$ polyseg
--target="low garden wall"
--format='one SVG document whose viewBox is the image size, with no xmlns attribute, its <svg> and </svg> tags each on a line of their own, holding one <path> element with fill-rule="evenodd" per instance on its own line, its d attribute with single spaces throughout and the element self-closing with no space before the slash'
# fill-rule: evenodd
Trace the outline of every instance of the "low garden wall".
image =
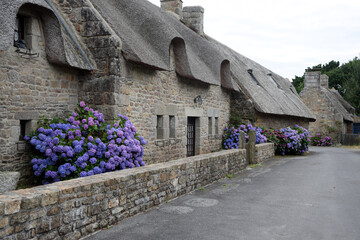
<svg viewBox="0 0 360 240">
<path fill-rule="evenodd" d="M 268 160 L 274 157 L 275 155 L 274 147 L 274 143 L 262 143 L 264 144 L 259 144 L 255 145 L 255 162 L 258 163 Z"/>
<path fill-rule="evenodd" d="M 203 155 L 137 168 L 103 174 L 27 189 L 10 192 L 0 195 L 0 239 L 78 239 L 110 225 L 115 224 L 125 218 L 147 210 L 152 207 L 165 202 L 173 198 L 187 193 L 225 177 L 227 173 L 232 174 L 238 172 L 246 167 L 246 149 L 224 151 Z M 271 144 L 261 144 L 265 146 L 257 145 L 257 155 L 259 159 L 271 155 L 260 151 L 270 149 Z"/>
</svg>

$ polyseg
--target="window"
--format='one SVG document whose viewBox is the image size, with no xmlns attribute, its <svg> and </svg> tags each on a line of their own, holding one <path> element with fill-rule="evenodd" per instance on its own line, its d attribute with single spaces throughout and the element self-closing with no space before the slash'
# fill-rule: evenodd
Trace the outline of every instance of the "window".
<svg viewBox="0 0 360 240">
<path fill-rule="evenodd" d="M 218 135 L 219 133 L 219 118 L 217 117 L 215 117 L 215 135 Z"/>
<path fill-rule="evenodd" d="M 156 127 L 157 133 L 157 139 L 162 139 L 164 138 L 163 123 L 163 116 L 159 115 L 157 115 L 157 123 Z"/>
<path fill-rule="evenodd" d="M 260 85 L 260 84 L 253 74 L 253 70 L 251 69 L 249 69 L 248 72 L 250 75 L 253 81 L 258 85 Z"/>
<path fill-rule="evenodd" d="M 360 123 L 354 123 L 353 128 L 353 133 L 356 134 L 360 134 Z"/>
<path fill-rule="evenodd" d="M 175 129 L 175 116 L 169 116 L 169 138 L 176 138 Z"/>
<path fill-rule="evenodd" d="M 20 130 L 19 141 L 23 141 L 25 136 L 26 135 L 30 133 L 31 129 L 31 121 L 29 120 L 20 120 Z"/>
<path fill-rule="evenodd" d="M 25 17 L 21 15 L 17 15 L 16 22 L 15 30 L 14 35 L 14 46 L 20 48 L 27 49 L 27 46 L 25 40 Z"/>
<path fill-rule="evenodd" d="M 212 135 L 212 117 L 208 117 L 208 135 Z"/>
<path fill-rule="evenodd" d="M 291 92 L 294 94 L 295 94 L 294 90 L 290 87 Z"/>
<path fill-rule="evenodd" d="M 278 84 L 272 76 L 272 74 L 268 74 L 269 79 L 276 87 L 280 88 L 279 84 Z"/>
</svg>

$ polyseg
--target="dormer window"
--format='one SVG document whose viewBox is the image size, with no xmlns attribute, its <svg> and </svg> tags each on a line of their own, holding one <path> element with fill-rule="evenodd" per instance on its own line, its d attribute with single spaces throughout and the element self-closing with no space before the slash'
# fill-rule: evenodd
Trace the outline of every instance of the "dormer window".
<svg viewBox="0 0 360 240">
<path fill-rule="evenodd" d="M 17 15 L 15 28 L 14 37 L 14 46 L 18 48 L 27 49 L 28 49 L 26 44 L 25 37 L 25 17 L 21 15 Z"/>
<path fill-rule="evenodd" d="M 269 73 L 268 76 L 269 80 L 277 87 L 280 88 L 279 84 L 276 82 L 271 73 Z"/>
<path fill-rule="evenodd" d="M 253 74 L 253 70 L 252 69 L 248 69 L 248 72 L 254 82 L 258 85 L 260 85 L 260 84 Z"/>
</svg>

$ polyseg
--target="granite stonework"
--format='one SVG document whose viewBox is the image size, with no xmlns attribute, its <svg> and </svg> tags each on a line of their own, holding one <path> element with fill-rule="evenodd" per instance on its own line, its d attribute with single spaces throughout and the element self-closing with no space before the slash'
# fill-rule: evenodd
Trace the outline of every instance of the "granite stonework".
<svg viewBox="0 0 360 240">
<path fill-rule="evenodd" d="M 0 238 L 5 240 L 16 239 L 67 239 L 72 240 L 79 239 L 111 225 L 115 224 L 127 217 L 135 215 L 174 198 L 190 192 L 202 186 L 207 185 L 224 177 L 228 174 L 234 174 L 246 168 L 246 150 L 229 150 L 192 157 L 160 164 L 155 164 L 139 168 L 130 169 L 83 178 L 22 190 L 6 193 L 0 196 Z"/>
<path fill-rule="evenodd" d="M 159 163 L 182 158 L 192 154 L 187 152 L 187 124 L 189 118 L 195 118 L 195 155 L 220 151 L 222 131 L 229 122 L 231 112 L 239 111 L 249 120 L 256 119 L 255 103 L 242 92 L 236 93 L 239 89 L 230 77 L 230 61 L 222 58 L 217 67 L 209 67 L 217 64 L 219 53 L 223 53 L 222 46 L 204 36 L 200 36 L 203 32 L 203 9 L 199 7 L 185 8 L 184 17 L 182 21 L 143 1 L 113 1 L 103 2 L 96 0 L 51 0 L 52 11 L 48 5 L 46 12 L 51 12 L 52 21 L 56 21 L 55 12 L 63 21 L 52 25 L 60 27 L 63 35 L 65 25 L 72 37 L 64 35 L 65 48 L 79 42 L 79 48 L 84 50 L 84 60 L 78 53 L 72 55 L 70 50 L 65 52 L 68 63 L 54 61 L 55 52 L 48 51 L 57 47 L 48 45 L 54 43 L 46 41 L 47 32 L 52 32 L 40 17 L 34 4 L 35 0 L 17 0 L 16 3 L 26 2 L 20 13 L 31 17 L 33 23 L 29 36 L 34 52 L 39 53 L 39 57 L 27 59 L 17 53 L 14 46 L 0 52 L 0 81 L 4 83 L 0 89 L 0 171 L 20 171 L 22 181 L 28 179 L 31 173 L 30 157 L 25 152 L 30 148 L 20 138 L 22 127 L 28 133 L 37 126 L 37 121 L 43 114 L 47 119 L 67 115 L 73 111 L 79 101 L 84 101 L 92 107 L 104 113 L 106 120 L 111 120 L 119 114 L 127 115 L 147 142 L 144 159 L 147 164 Z M 173 25 L 169 34 L 169 29 L 162 29 L 173 38 L 155 43 L 142 37 L 138 37 L 131 41 L 123 34 L 118 33 L 116 20 L 108 16 L 106 10 L 114 10 L 110 6 L 121 6 L 138 7 L 142 15 L 151 16 L 154 21 L 159 17 L 162 21 L 168 19 Z M 164 10 L 173 11 L 182 19 L 182 0 L 162 0 Z M 90 64 L 93 68 L 91 72 L 70 63 L 76 63 L 79 58 L 82 66 L 86 57 L 91 60 Z M 162 32 L 157 30 L 166 25 L 159 26 L 150 21 L 147 31 L 160 36 Z M 200 43 L 209 54 L 197 53 L 196 43 Z M 253 61 L 242 57 L 233 59 L 234 62 L 243 61 L 253 66 Z M 273 120 L 271 115 L 264 115 L 263 122 L 278 122 L 278 119 Z M 128 24 L 134 28 L 128 32 L 145 30 L 141 26 Z M 137 45 L 136 49 L 131 48 L 138 39 L 142 43 L 147 40 L 146 44 Z M 267 70 L 262 68 L 261 73 L 267 76 L 260 81 L 268 81 Z M 186 18 L 196 33 L 183 24 Z M 182 37 L 172 31 L 177 28 L 184 33 Z M 125 11 L 127 17 L 133 18 L 133 14 Z M 149 59 L 156 60 L 156 64 L 146 61 Z M 147 6 L 150 11 L 145 11 L 141 6 Z M 232 100 L 239 97 L 237 104 Z M 247 72 L 244 77 L 250 78 Z M 223 63 L 229 67 L 224 69 Z M 117 11 L 122 12 L 120 7 Z M 231 105 L 235 106 L 230 110 Z"/>
<path fill-rule="evenodd" d="M 262 144 L 259 144 L 255 145 L 255 162 L 258 163 L 264 162 L 271 159 L 275 156 L 274 145 L 274 143 L 266 143 Z"/>
<path fill-rule="evenodd" d="M 262 127 L 266 128 L 279 129 L 287 127 L 293 127 L 296 125 L 298 125 L 307 129 L 309 128 L 309 120 L 302 118 L 290 116 L 271 115 L 271 117 L 267 114 L 256 112 L 256 121 L 255 126 Z"/>
<path fill-rule="evenodd" d="M 0 93 L 0 171 L 19 171 L 23 179 L 30 175 L 29 157 L 26 153 L 26 147 L 24 141 L 20 137 L 21 121 L 26 121 L 26 130 L 28 134 L 36 125 L 37 120 L 42 116 L 50 118 L 66 115 L 72 111 L 76 105 L 78 100 L 78 91 L 79 71 L 70 68 L 57 66 L 50 64 L 47 60 L 42 41 L 39 41 L 37 51 L 40 57 L 28 59 L 17 53 L 15 47 L 0 51 L 0 83 L 1 81 Z"/>
<path fill-rule="evenodd" d="M 17 187 L 18 182 L 20 178 L 20 173 L 18 172 L 0 172 L 0 194 L 4 192 L 12 191 L 16 189 Z"/>
<path fill-rule="evenodd" d="M 339 143 L 341 134 L 352 133 L 353 125 L 353 119 L 355 112 L 354 108 L 349 105 L 340 95 L 336 90 L 332 89 L 330 90 L 328 86 L 328 77 L 318 72 L 306 72 L 305 75 L 304 88 L 300 94 L 303 101 L 316 117 L 317 121 L 309 123 L 309 131 L 311 135 L 315 135 L 317 133 L 325 133 L 326 135 L 330 135 L 335 143 Z"/>
</svg>

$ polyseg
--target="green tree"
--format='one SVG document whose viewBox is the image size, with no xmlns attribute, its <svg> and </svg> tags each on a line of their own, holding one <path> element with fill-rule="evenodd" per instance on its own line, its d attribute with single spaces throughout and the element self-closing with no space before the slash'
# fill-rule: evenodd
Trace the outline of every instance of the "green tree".
<svg viewBox="0 0 360 240">
<path fill-rule="evenodd" d="M 357 114 L 360 114 L 360 60 L 356 57 L 345 64 L 340 65 L 340 62 L 332 60 L 328 63 L 324 64 L 319 64 L 312 67 L 308 67 L 306 71 L 321 71 L 321 73 L 329 76 L 329 88 L 335 88 L 356 110 Z M 299 94 L 304 86 L 304 75 L 301 77 L 295 76 L 292 83 L 298 92 Z"/>
</svg>

